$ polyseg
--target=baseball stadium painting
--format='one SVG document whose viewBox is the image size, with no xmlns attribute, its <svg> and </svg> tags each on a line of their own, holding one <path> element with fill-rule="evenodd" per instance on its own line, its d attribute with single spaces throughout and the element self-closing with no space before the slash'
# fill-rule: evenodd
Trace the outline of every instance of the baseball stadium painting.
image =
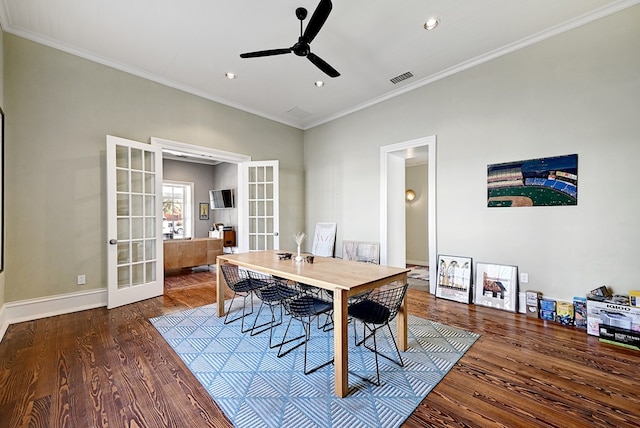
<svg viewBox="0 0 640 428">
<path fill-rule="evenodd" d="M 577 205 L 578 172 L 577 167 L 578 154 L 544 158 L 497 164 L 487 165 L 487 179 L 488 207 L 555 206 Z"/>
</svg>

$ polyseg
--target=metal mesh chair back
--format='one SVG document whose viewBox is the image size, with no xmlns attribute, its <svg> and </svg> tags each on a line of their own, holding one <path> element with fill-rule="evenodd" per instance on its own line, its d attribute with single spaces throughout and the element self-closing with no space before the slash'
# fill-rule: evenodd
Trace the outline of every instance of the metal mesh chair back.
<svg viewBox="0 0 640 428">
<path fill-rule="evenodd" d="M 243 269 L 239 269 L 238 266 L 229 264 L 224 264 L 220 266 L 226 283 L 229 288 L 235 292 L 247 292 L 252 289 L 250 279 L 247 271 Z"/>
<path fill-rule="evenodd" d="M 229 264 L 222 264 L 220 269 L 227 285 L 234 293 L 226 313 L 224 323 L 227 324 L 240 319 L 242 320 L 241 331 L 244 333 L 253 329 L 251 328 L 245 328 L 244 319 L 249 315 L 253 314 L 253 295 L 261 288 L 268 286 L 267 282 L 260 279 L 252 279 L 246 270 L 238 268 L 238 266 Z M 239 296 L 243 298 L 242 314 L 230 319 L 229 316 L 232 311 L 234 301 Z M 249 297 L 250 305 L 246 304 Z"/>
<path fill-rule="evenodd" d="M 361 322 L 363 326 L 363 339 L 358 342 L 355 323 L 354 328 L 356 346 L 363 345 L 368 349 L 374 352 L 376 365 L 376 385 L 380 386 L 380 374 L 378 360 L 379 355 L 402 366 L 404 365 L 389 323 L 395 318 L 399 311 L 406 294 L 408 284 L 393 288 L 379 289 L 363 299 L 348 305 L 348 313 L 350 317 Z M 376 332 L 386 325 L 388 329 L 399 361 L 396 361 L 389 356 L 379 352 L 376 341 Z M 373 342 L 373 349 L 367 345 L 367 341 L 370 337 Z"/>
</svg>

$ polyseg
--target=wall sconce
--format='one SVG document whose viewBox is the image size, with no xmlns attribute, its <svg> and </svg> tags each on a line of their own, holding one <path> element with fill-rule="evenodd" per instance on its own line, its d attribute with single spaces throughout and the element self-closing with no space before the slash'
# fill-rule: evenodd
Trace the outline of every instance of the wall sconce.
<svg viewBox="0 0 640 428">
<path fill-rule="evenodd" d="M 407 189 L 405 193 L 405 196 L 406 202 L 412 202 L 414 201 L 416 196 L 415 192 L 411 189 Z"/>
</svg>

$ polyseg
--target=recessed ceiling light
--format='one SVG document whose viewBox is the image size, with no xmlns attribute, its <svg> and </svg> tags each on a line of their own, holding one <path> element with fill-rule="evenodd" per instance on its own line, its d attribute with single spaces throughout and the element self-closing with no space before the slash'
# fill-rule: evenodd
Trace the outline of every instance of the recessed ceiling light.
<svg viewBox="0 0 640 428">
<path fill-rule="evenodd" d="M 425 22 L 424 27 L 425 30 L 432 30 L 436 28 L 439 24 L 440 22 L 440 18 L 436 17 L 431 17 Z"/>
<path fill-rule="evenodd" d="M 324 82 L 322 81 L 317 81 L 313 84 L 315 84 L 315 86 L 320 87 L 324 86 Z"/>
<path fill-rule="evenodd" d="M 235 73 L 230 72 L 226 72 L 228 73 L 225 73 L 225 76 L 229 79 L 235 79 L 236 77 Z"/>
</svg>

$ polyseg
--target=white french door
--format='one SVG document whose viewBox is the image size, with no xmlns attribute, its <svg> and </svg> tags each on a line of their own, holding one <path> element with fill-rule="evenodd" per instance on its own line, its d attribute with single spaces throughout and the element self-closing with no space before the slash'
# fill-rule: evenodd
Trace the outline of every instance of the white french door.
<svg viewBox="0 0 640 428">
<path fill-rule="evenodd" d="M 160 147 L 107 135 L 107 188 L 108 304 L 109 309 L 157 296 L 163 294 L 163 258 L 162 225 L 159 220 L 162 209 L 162 153 Z"/>
<path fill-rule="evenodd" d="M 244 218 L 247 233 L 242 236 L 245 241 L 242 246 L 250 251 L 257 251 L 275 249 L 279 249 L 279 164 L 277 160 L 271 161 L 261 161 L 245 162 L 241 163 L 243 181 L 242 198 Z"/>
</svg>

